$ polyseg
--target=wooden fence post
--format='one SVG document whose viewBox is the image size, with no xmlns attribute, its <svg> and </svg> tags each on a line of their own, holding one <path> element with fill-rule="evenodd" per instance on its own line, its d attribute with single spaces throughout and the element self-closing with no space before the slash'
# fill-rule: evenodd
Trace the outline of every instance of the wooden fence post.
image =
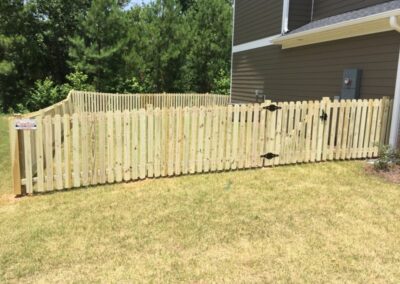
<svg viewBox="0 0 400 284">
<path fill-rule="evenodd" d="M 15 129 L 15 120 L 22 116 L 18 114 L 19 115 L 15 115 L 9 119 L 9 130 L 11 158 L 11 165 L 13 184 L 13 189 L 15 196 L 20 196 L 23 194 L 21 181 L 20 148 L 20 143 L 19 134 L 17 129 Z"/>
</svg>

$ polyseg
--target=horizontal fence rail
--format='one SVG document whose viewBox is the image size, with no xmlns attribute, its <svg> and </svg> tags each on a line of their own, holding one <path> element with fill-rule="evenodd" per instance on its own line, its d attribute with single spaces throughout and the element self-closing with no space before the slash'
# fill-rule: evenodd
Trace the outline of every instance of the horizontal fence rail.
<svg viewBox="0 0 400 284">
<path fill-rule="evenodd" d="M 20 187 L 20 194 L 28 194 L 111 183 L 161 177 L 265 167 L 290 164 L 378 157 L 378 144 L 386 144 L 388 140 L 392 102 L 388 98 L 371 100 L 332 100 L 325 98 L 320 101 L 287 102 L 273 103 L 269 101 L 259 104 L 159 107 L 148 104 L 146 108 L 109 111 L 79 112 L 40 116 L 36 118 L 38 128 L 33 131 L 25 130 L 12 132 L 12 141 L 18 140 L 20 144 L 12 144 L 12 151 L 18 163 L 13 163 L 14 175 L 14 187 Z"/>
</svg>

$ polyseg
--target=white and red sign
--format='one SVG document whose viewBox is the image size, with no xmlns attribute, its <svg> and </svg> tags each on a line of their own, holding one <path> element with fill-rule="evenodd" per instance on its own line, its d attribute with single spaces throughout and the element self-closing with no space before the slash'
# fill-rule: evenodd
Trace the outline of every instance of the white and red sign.
<svg viewBox="0 0 400 284">
<path fill-rule="evenodd" d="M 18 130 L 33 130 L 37 129 L 36 119 L 16 119 L 15 122 L 15 128 Z"/>
</svg>

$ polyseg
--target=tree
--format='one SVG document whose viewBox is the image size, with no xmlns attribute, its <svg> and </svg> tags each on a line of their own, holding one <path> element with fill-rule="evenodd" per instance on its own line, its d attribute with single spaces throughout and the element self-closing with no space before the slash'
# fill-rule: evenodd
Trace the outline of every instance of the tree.
<svg viewBox="0 0 400 284">
<path fill-rule="evenodd" d="M 51 77 L 57 83 L 65 83 L 65 76 L 70 73 L 71 70 L 67 64 L 69 47 L 70 46 L 69 39 L 71 35 L 81 33 L 79 23 L 84 17 L 93 0 L 32 0 L 31 3 L 35 17 L 40 20 L 43 40 L 46 55 L 45 62 L 48 72 L 46 75 Z"/>
<path fill-rule="evenodd" d="M 97 0 L 92 2 L 86 16 L 80 23 L 80 33 L 70 39 L 71 46 L 69 54 L 71 58 L 69 62 L 70 66 L 76 69 L 82 71 L 89 76 L 89 80 L 98 91 L 114 91 L 117 89 L 121 79 L 119 75 L 124 68 L 123 53 L 126 42 L 126 27 L 124 13 L 116 0 Z"/>
<path fill-rule="evenodd" d="M 182 72 L 183 80 L 190 89 L 197 92 L 208 92 L 214 89 L 214 83 L 216 78 L 220 77 L 221 72 L 226 74 L 230 74 L 231 38 L 231 21 L 232 15 L 231 2 L 227 0 L 215 0 L 211 1 L 205 0 L 197 0 L 190 10 L 187 15 L 187 20 L 188 24 L 191 28 L 189 37 L 191 42 L 190 49 L 186 56 L 185 65 Z"/>
<path fill-rule="evenodd" d="M 127 64 L 134 68 L 136 77 L 140 83 L 145 85 L 147 90 L 151 92 L 177 92 L 182 90 L 182 85 L 179 80 L 181 68 L 183 64 L 187 45 L 187 33 L 188 29 L 182 15 L 181 7 L 178 0 L 158 0 L 140 9 L 138 16 L 138 22 L 131 31 L 131 35 L 134 34 L 139 41 L 133 43 L 136 51 L 135 55 L 130 57 Z"/>
<path fill-rule="evenodd" d="M 34 17 L 33 10 L 33 6 L 29 2 L 25 4 L 23 0 L 1 0 L 0 5 L 0 78 L 0 106 L 3 112 L 25 101 L 31 87 L 37 78 L 42 78 L 46 71 L 46 67 L 44 63 L 45 52 L 41 32 L 41 26 L 39 21 Z"/>
</svg>

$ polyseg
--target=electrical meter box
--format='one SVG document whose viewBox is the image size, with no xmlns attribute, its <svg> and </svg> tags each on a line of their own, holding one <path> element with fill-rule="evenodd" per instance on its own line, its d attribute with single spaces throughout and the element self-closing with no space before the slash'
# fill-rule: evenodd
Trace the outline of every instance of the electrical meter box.
<svg viewBox="0 0 400 284">
<path fill-rule="evenodd" d="M 360 96 L 361 80 L 362 70 L 358 69 L 345 69 L 343 73 L 342 87 L 341 94 L 341 99 L 358 99 Z"/>
</svg>

